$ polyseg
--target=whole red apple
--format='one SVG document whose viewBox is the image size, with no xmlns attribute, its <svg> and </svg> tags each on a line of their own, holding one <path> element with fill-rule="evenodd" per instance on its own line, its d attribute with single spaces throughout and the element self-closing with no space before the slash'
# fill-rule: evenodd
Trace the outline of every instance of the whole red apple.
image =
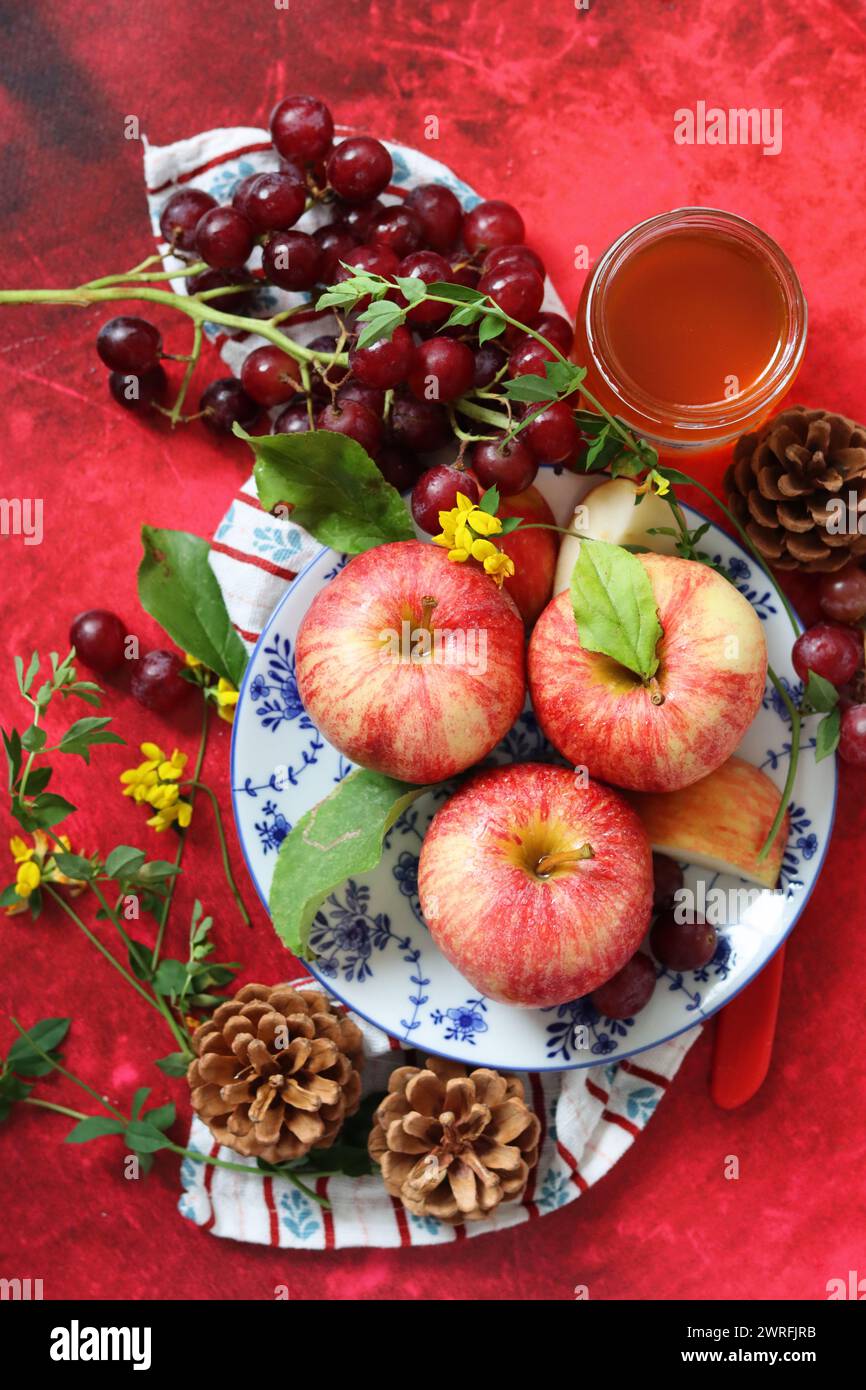
<svg viewBox="0 0 866 1390">
<path fill-rule="evenodd" d="M 357 556 L 314 599 L 298 630 L 296 656 L 298 689 L 305 708 L 324 737 L 355 764 L 419 785 L 448 778 L 485 757 L 508 731 L 523 706 L 525 696 L 524 631 L 516 606 L 478 566 L 450 562 L 444 550 L 426 542 L 410 541 L 382 545 Z"/>
<path fill-rule="evenodd" d="M 639 557 L 650 578 L 663 635 L 656 650 L 660 660 L 654 687 L 644 686 L 639 677 L 606 656 L 582 648 L 568 590 L 555 597 L 536 624 L 529 646 L 528 671 L 532 703 L 544 733 L 565 758 L 605 781 L 634 790 L 660 792 L 684 788 L 719 767 L 731 755 L 760 707 L 766 686 L 767 652 L 761 624 L 752 606 L 726 578 L 702 563 L 669 556 L 642 553 Z"/>
<path fill-rule="evenodd" d="M 559 546 L 559 534 L 554 531 L 521 528 L 509 535 L 497 539 L 501 549 L 511 557 L 515 564 L 515 574 L 505 581 L 505 587 L 517 605 L 529 632 L 551 596 Z M 522 492 L 502 498 L 497 515 L 502 518 L 518 516 L 531 523 L 536 522 L 553 525 L 555 518 L 546 500 L 536 487 L 531 486 Z"/>
<path fill-rule="evenodd" d="M 439 949 L 476 989 L 499 1002 L 530 1007 L 548 1007 L 587 994 L 615 974 L 636 951 L 649 925 L 653 891 L 652 857 L 648 839 L 637 816 L 616 793 L 590 780 L 584 785 L 569 768 L 530 763 L 510 765 L 476 775 L 437 812 L 424 839 L 419 864 L 419 898 L 424 918 Z"/>
</svg>

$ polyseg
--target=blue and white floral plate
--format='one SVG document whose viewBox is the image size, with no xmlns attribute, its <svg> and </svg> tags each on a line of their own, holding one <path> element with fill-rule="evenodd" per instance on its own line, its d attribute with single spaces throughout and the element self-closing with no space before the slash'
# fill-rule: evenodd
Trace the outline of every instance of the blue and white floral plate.
<svg viewBox="0 0 866 1390">
<path fill-rule="evenodd" d="M 815 719 L 805 721 L 801 757 L 791 805 L 791 828 L 778 892 L 752 896 L 731 925 L 719 926 L 719 945 L 712 962 L 698 971 L 681 973 L 659 968 L 654 997 L 636 1018 L 623 1022 L 605 1019 L 584 999 L 548 1009 L 520 1010 L 484 999 L 435 948 L 420 912 L 416 881 L 418 857 L 426 826 L 445 792 L 427 794 L 412 806 L 389 833 L 382 862 L 375 871 L 346 883 L 325 902 L 313 925 L 311 943 L 317 955 L 310 968 L 333 995 L 402 1042 L 477 1065 L 534 1071 L 596 1066 L 601 1058 L 619 1059 L 654 1046 L 699 1023 L 721 1008 L 758 973 L 792 929 L 810 895 L 827 849 L 835 808 L 836 760 L 814 761 Z M 351 767 L 320 735 L 300 704 L 294 673 L 294 643 L 299 623 L 316 593 L 337 573 L 345 558 L 324 548 L 298 576 L 272 614 L 250 660 L 237 708 L 232 749 L 233 801 L 239 836 L 253 881 L 265 906 L 280 844 L 294 822 L 331 792 Z M 795 694 L 800 689 L 789 658 L 793 632 L 767 577 L 736 541 L 712 525 L 702 541 L 753 605 L 764 626 L 772 665 Z M 790 754 L 790 724 L 783 705 L 769 685 L 763 706 L 738 751 L 783 786 Z M 499 761 L 558 760 L 527 708 L 494 756 Z M 560 519 L 568 516 L 586 488 L 586 480 L 542 470 L 538 483 Z M 745 889 L 744 880 L 685 868 L 687 886 Z"/>
</svg>

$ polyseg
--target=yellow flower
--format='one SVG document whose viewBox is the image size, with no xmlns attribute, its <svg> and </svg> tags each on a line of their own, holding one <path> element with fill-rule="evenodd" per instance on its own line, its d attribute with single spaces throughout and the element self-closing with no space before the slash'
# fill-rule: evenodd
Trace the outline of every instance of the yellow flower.
<svg viewBox="0 0 866 1390">
<path fill-rule="evenodd" d="M 488 536 L 500 533 L 502 529 L 502 522 L 500 518 L 492 515 L 476 507 L 468 517 L 468 524 L 477 535 Z"/>
<path fill-rule="evenodd" d="M 146 822 L 160 832 L 175 823 L 185 828 L 191 822 L 192 804 L 181 799 L 178 784 L 182 779 L 189 756 L 175 748 L 169 757 L 158 744 L 147 742 L 139 745 L 146 761 L 121 773 L 120 780 L 125 784 L 123 795 L 132 796 L 137 803 L 149 805 L 156 813 Z"/>
<path fill-rule="evenodd" d="M 202 667 L 204 663 L 199 659 L 190 653 L 184 651 L 184 664 L 193 669 Z"/>
<path fill-rule="evenodd" d="M 15 864 L 22 864 L 33 858 L 34 853 L 34 849 L 28 846 L 25 840 L 21 837 L 17 836 L 13 836 L 8 843 L 11 851 Z"/>
<path fill-rule="evenodd" d="M 178 749 L 174 749 L 170 759 L 164 759 L 160 764 L 157 770 L 159 779 L 163 781 L 179 781 L 188 761 L 188 755 L 180 753 Z"/>
<path fill-rule="evenodd" d="M 485 557 L 483 561 L 484 571 L 493 578 L 500 588 L 506 578 L 514 576 L 515 568 L 513 560 L 508 556 L 494 547 L 494 553 Z"/>
<path fill-rule="evenodd" d="M 40 866 L 32 859 L 19 865 L 16 876 L 15 891 L 17 895 L 23 899 L 27 899 L 39 886 L 41 881 L 41 873 Z"/>
<path fill-rule="evenodd" d="M 172 802 L 158 809 L 155 815 L 148 819 L 147 824 L 160 832 L 166 830 L 176 822 L 181 828 L 185 828 L 190 824 L 192 811 L 192 804 L 177 798 Z"/>
<path fill-rule="evenodd" d="M 642 483 L 636 486 L 637 495 L 654 492 L 661 497 L 665 497 L 670 491 L 670 481 L 656 470 L 651 469 Z"/>
<path fill-rule="evenodd" d="M 239 697 L 239 692 L 236 687 L 224 677 L 219 677 L 215 695 L 218 716 L 228 723 L 233 723 L 235 711 Z"/>
</svg>

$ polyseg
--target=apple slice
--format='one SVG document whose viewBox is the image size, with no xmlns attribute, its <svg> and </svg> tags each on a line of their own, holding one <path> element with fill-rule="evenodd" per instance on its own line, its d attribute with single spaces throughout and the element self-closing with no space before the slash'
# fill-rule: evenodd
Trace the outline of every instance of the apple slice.
<svg viewBox="0 0 866 1390">
<path fill-rule="evenodd" d="M 638 494 L 634 482 L 626 477 L 606 480 L 591 490 L 577 506 L 571 528 L 585 536 L 623 546 L 639 545 L 658 553 L 676 554 L 674 537 L 648 534 L 652 528 L 673 526 L 673 517 L 669 505 L 654 493 Z M 555 574 L 553 592 L 557 594 L 568 588 L 573 568 L 579 552 L 579 540 L 571 536 L 563 538 Z"/>
<path fill-rule="evenodd" d="M 665 793 L 623 793 L 639 815 L 654 850 L 710 870 L 737 875 L 768 889 L 776 888 L 789 831 L 789 817 L 787 811 L 768 855 L 761 861 L 758 856 L 777 811 L 780 791 L 767 774 L 735 755 L 709 775 L 679 790 Z"/>
</svg>

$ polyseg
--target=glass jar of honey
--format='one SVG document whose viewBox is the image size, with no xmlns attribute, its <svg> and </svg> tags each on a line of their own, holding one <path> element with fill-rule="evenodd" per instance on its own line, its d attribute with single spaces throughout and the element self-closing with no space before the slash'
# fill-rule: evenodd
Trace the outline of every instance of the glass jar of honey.
<svg viewBox="0 0 866 1390">
<path fill-rule="evenodd" d="M 603 406 L 652 443 L 668 461 L 707 457 L 727 452 L 738 435 L 755 427 L 777 407 L 797 376 L 806 342 L 807 306 L 796 272 L 777 244 L 756 226 L 733 214 L 709 208 L 684 208 L 648 219 L 625 233 L 607 250 L 586 282 L 578 310 L 573 359 L 587 369 L 586 388 Z"/>
</svg>

